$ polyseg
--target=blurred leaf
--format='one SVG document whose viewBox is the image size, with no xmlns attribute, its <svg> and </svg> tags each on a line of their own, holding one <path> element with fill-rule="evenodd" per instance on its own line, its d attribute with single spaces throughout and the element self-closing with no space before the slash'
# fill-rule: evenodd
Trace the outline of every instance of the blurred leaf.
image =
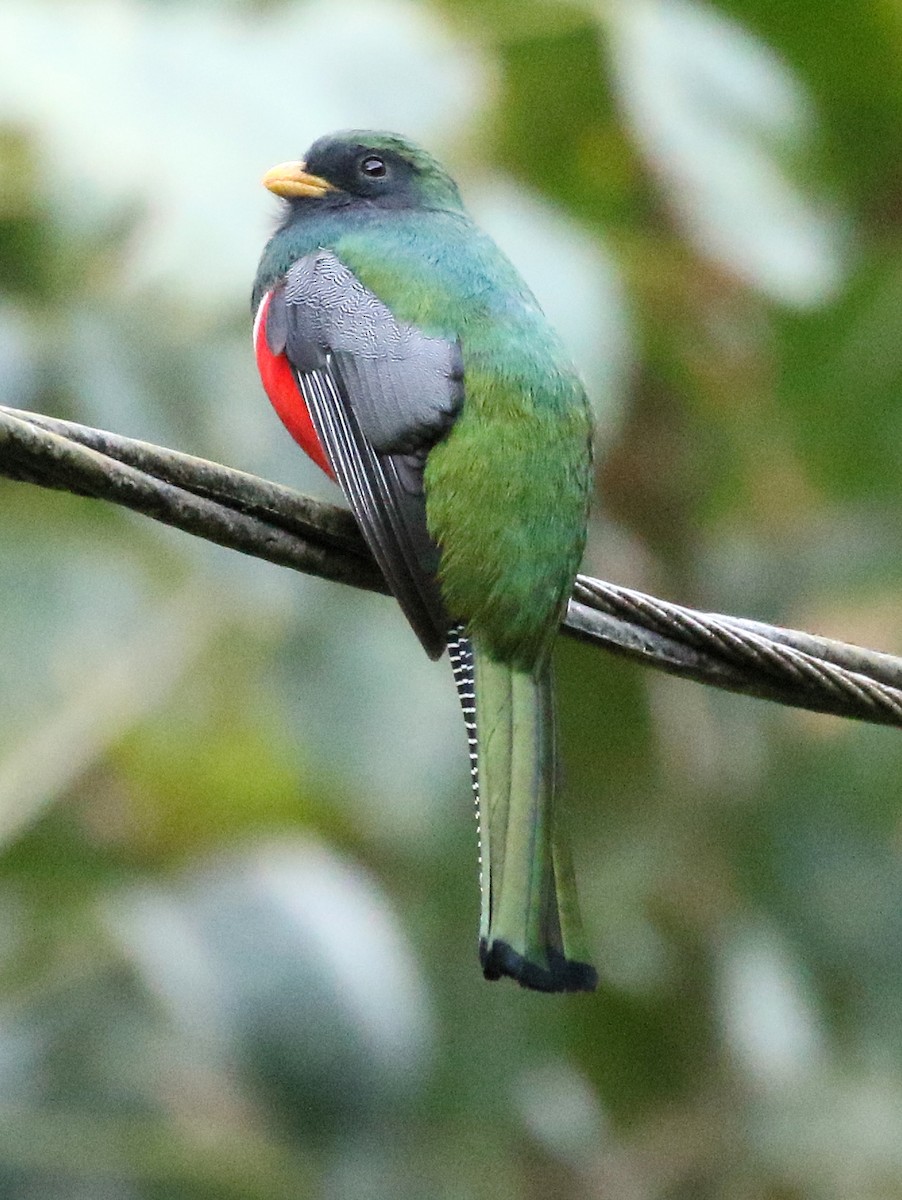
<svg viewBox="0 0 902 1200">
<path fill-rule="evenodd" d="M 190 873 L 180 898 L 141 889 L 118 895 L 108 909 L 108 919 L 128 954 L 186 1031 L 242 1068 L 264 1100 L 287 1126 L 307 1136 L 364 1122 L 380 1125 L 397 1099 L 413 1091 L 430 1054 L 432 1035 L 428 996 L 405 941 L 383 896 L 355 865 L 343 862 L 313 842 L 264 845 Z"/>
<path fill-rule="evenodd" d="M 813 116 L 807 95 L 788 69 L 769 48 L 711 6 L 691 0 L 628 0 L 611 8 L 608 25 L 619 97 L 633 132 L 691 241 L 772 297 L 803 307 L 824 302 L 835 293 L 842 275 L 842 230 L 835 213 L 810 186 L 808 163 L 813 145 Z"/>
</svg>

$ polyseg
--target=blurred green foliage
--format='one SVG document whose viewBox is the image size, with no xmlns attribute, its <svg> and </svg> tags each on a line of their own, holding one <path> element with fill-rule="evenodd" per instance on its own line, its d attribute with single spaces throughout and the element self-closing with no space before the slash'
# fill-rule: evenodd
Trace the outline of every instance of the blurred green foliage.
<svg viewBox="0 0 902 1200">
<path fill-rule="evenodd" d="M 475 847 L 464 740 L 447 665 L 426 663 L 393 604 L 255 563 L 88 501 L 0 482 L 0 1196 L 14 1200 L 248 1200 L 306 1195 L 342 1198 L 603 1197 L 607 1200 L 881 1200 L 902 1196 L 902 755 L 898 735 L 710 693 L 562 643 L 557 666 L 567 793 L 585 916 L 602 982 L 595 997 L 548 998 L 481 981 L 476 961 Z M 330 495 L 269 412 L 253 373 L 245 298 L 272 215 L 258 175 L 333 127 L 391 126 L 424 140 L 450 163 L 475 211 L 515 258 L 573 349 L 599 407 L 598 494 L 586 570 L 692 604 L 807 628 L 901 653 L 902 195 L 897 145 L 902 121 L 902 8 L 856 0 L 571 0 L 314 0 L 292 3 L 8 0 L 0 11 L 0 400 L 140 436 Z"/>
</svg>

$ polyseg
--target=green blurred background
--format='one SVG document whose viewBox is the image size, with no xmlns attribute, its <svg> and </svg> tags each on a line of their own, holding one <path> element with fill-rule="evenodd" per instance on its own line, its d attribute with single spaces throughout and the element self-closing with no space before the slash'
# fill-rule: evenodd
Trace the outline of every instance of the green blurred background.
<svg viewBox="0 0 902 1200">
<path fill-rule="evenodd" d="M 0 549 L 0 1196 L 3 1200 L 576 1199 L 633 1200 L 887 1200 L 902 1196 L 902 747 L 898 733 L 783 710 L 650 674 L 569 642 L 559 647 L 566 795 L 589 936 L 603 982 L 594 997 L 549 998 L 482 981 L 476 961 L 476 850 L 464 736 L 446 663 L 428 663 L 393 603 L 254 562 L 96 503 L 3 482 Z M 262 396 L 251 357 L 247 293 L 275 206 L 258 182 L 263 171 L 336 127 L 389 126 L 423 141 L 451 165 L 475 213 L 515 259 L 573 349 L 599 410 L 598 494 L 585 570 L 686 603 L 792 625 L 901 653 L 902 281 L 902 6 L 892 0 L 486 0 L 311 0 L 305 3 L 2 0 L 0 7 L 0 402 L 59 415 L 220 460 L 334 500 L 330 486 L 295 450 Z"/>
</svg>

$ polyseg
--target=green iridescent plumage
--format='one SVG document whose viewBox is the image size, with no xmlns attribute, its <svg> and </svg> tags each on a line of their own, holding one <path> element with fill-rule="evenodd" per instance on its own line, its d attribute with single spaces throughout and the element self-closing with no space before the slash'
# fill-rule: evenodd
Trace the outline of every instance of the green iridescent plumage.
<svg viewBox="0 0 902 1200">
<path fill-rule="evenodd" d="M 561 991 L 592 986 L 595 973 L 587 967 L 565 845 L 554 814 L 554 738 L 549 655 L 583 551 L 591 473 L 590 414 L 583 387 L 562 345 L 515 269 L 465 212 L 454 182 L 430 155 L 394 135 L 355 132 L 321 140 L 308 154 L 307 169 L 334 184 L 337 195 L 290 201 L 286 220 L 263 252 L 253 306 L 297 261 L 326 248 L 398 319 L 431 336 L 458 343 L 463 363 L 464 403 L 448 433 L 429 450 L 423 474 L 427 528 L 440 549 L 439 582 L 449 616 L 464 623 L 474 646 L 483 870 L 483 956 L 486 975 L 511 974 L 529 986 Z M 387 202 L 365 181 L 358 196 L 350 172 L 366 152 L 402 162 Z"/>
</svg>

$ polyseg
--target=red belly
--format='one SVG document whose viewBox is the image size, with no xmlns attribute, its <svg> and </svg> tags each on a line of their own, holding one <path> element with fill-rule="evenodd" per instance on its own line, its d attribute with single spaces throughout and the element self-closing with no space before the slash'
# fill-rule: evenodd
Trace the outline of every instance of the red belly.
<svg viewBox="0 0 902 1200">
<path fill-rule="evenodd" d="M 267 293 L 262 300 L 255 323 L 254 346 L 259 373 L 265 391 L 277 414 L 291 435 L 313 461 L 334 480 L 334 476 L 312 423 L 306 403 L 288 359 L 283 354 L 275 355 L 270 351 L 266 338 L 266 320 L 271 294 Z"/>
</svg>

